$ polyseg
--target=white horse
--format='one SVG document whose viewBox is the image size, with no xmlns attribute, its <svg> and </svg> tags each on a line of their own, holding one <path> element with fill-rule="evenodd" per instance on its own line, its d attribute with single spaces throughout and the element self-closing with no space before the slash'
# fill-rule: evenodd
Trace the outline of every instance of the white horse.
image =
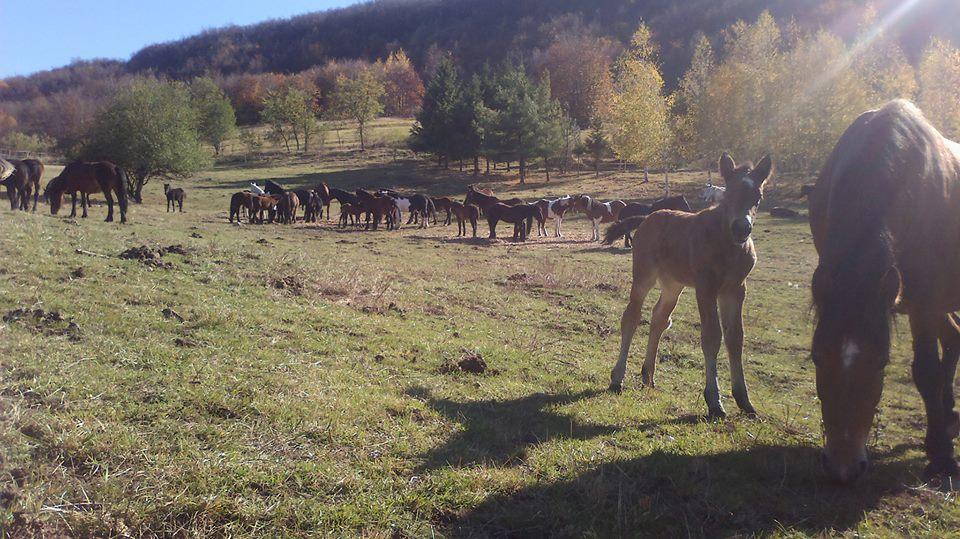
<svg viewBox="0 0 960 539">
<path fill-rule="evenodd" d="M 725 196 L 725 188 L 723 187 L 709 184 L 702 190 L 701 197 L 704 202 L 712 206 L 721 203 Z"/>
<path fill-rule="evenodd" d="M 266 195 L 265 191 L 254 182 L 250 182 L 250 191 L 255 194 L 260 195 Z"/>
</svg>

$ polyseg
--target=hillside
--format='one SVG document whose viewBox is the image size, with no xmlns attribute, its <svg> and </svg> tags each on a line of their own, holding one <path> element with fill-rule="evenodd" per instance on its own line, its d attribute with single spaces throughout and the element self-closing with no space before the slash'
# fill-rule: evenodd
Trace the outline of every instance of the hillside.
<svg viewBox="0 0 960 539">
<path fill-rule="evenodd" d="M 661 47 L 666 81 L 675 81 L 688 63 L 694 36 L 701 32 L 717 37 L 722 29 L 739 19 L 752 20 L 763 10 L 770 10 L 780 21 L 794 19 L 801 28 L 829 27 L 836 34 L 851 40 L 864 13 L 873 5 L 882 21 L 904 3 L 899 0 L 701 0 L 531 0 L 523 2 L 504 0 L 379 0 L 341 9 L 315 13 L 243 27 L 225 27 L 177 41 L 147 46 L 121 65 L 110 62 L 83 63 L 26 77 L 14 77 L 0 83 L 0 101 L 21 101 L 102 80 L 105 71 L 113 74 L 150 72 L 175 78 L 186 78 L 205 73 L 296 72 L 333 59 L 377 59 L 402 46 L 421 68 L 432 50 L 449 50 L 467 70 L 516 52 L 526 58 L 548 45 L 558 30 L 581 26 L 624 43 L 642 18 L 650 24 Z M 901 39 L 908 56 L 914 59 L 933 35 L 960 42 L 960 27 L 952 23 L 960 17 L 960 4 L 954 0 L 920 0 L 903 17 L 897 17 L 891 31 Z"/>
</svg>

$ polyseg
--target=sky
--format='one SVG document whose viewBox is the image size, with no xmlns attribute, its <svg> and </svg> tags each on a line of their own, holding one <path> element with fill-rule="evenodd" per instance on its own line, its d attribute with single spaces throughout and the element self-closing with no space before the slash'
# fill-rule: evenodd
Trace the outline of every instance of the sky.
<svg viewBox="0 0 960 539">
<path fill-rule="evenodd" d="M 133 53 L 147 45 L 186 37 L 207 29 L 232 24 L 243 25 L 353 4 L 354 0 L 0 0 L 0 19 L 5 27 L 0 38 L 0 78 L 31 73 L 65 65 L 76 59 L 109 58 L 125 60 Z"/>
</svg>

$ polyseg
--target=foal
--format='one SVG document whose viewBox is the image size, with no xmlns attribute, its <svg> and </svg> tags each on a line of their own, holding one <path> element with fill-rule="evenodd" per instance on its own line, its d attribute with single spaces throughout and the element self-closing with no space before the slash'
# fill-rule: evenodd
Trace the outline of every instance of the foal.
<svg viewBox="0 0 960 539">
<path fill-rule="evenodd" d="M 183 204 L 185 197 L 185 191 L 181 188 L 172 189 L 169 184 L 164 184 L 164 191 L 167 201 L 167 211 L 176 210 L 179 205 L 179 212 L 183 213 Z"/>
<path fill-rule="evenodd" d="M 480 214 L 479 206 L 471 204 L 466 204 L 451 200 L 449 207 L 451 212 L 456 216 L 458 224 L 458 237 L 466 236 L 467 232 L 467 221 L 472 227 L 473 238 L 477 238 L 477 224 Z"/>
<path fill-rule="evenodd" d="M 547 236 L 547 232 L 545 228 L 545 221 L 549 219 L 554 219 L 556 224 L 555 227 L 555 236 L 562 239 L 561 226 L 564 215 L 573 205 L 573 197 L 568 195 L 554 200 L 542 199 L 534 203 L 539 206 L 543 215 L 544 219 L 539 222 L 538 235 Z"/>
<path fill-rule="evenodd" d="M 643 384 L 653 387 L 659 342 L 662 335 L 671 325 L 670 317 L 684 288 L 688 286 L 695 287 L 701 322 L 701 345 L 706 364 L 706 383 L 704 395 L 711 417 L 724 417 L 725 413 L 721 403 L 717 375 L 717 358 L 722 338 L 725 338 L 730 365 L 733 394 L 740 409 L 749 414 L 756 414 L 750 401 L 742 367 L 743 332 L 742 307 L 746 291 L 745 281 L 757 259 L 751 235 L 755 215 L 762 196 L 764 183 L 771 174 L 772 162 L 765 156 L 755 168 L 748 164 L 737 167 L 730 155 L 724 154 L 720 161 L 720 171 L 727 187 L 726 197 L 720 204 L 695 214 L 671 210 L 665 210 L 619 222 L 608 230 L 604 243 L 611 244 L 629 231 L 636 229 L 633 248 L 633 282 L 629 304 L 622 315 L 620 355 L 611 375 L 611 390 L 619 392 L 622 388 L 631 341 L 640 321 L 645 297 L 659 280 L 661 294 L 651 317 L 649 338 L 642 374 Z"/>
</svg>

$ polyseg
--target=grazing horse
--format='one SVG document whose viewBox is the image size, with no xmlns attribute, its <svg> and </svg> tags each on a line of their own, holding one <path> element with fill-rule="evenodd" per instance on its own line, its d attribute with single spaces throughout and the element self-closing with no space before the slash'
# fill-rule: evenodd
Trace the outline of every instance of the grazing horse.
<svg viewBox="0 0 960 539">
<path fill-rule="evenodd" d="M 73 209 L 72 215 L 76 215 L 76 201 L 78 192 L 82 195 L 88 195 L 99 192 L 103 193 L 108 205 L 108 212 L 105 222 L 112 222 L 114 218 L 114 202 L 112 193 L 116 194 L 120 212 L 121 223 L 126 223 L 127 201 L 127 178 L 121 167 L 106 161 L 98 162 L 74 162 L 67 165 L 58 176 L 48 182 L 44 194 L 44 198 L 49 201 L 51 213 L 56 216 L 61 206 L 64 193 L 71 192 Z M 81 196 L 83 213 L 82 217 L 87 217 L 87 197 Z"/>
<path fill-rule="evenodd" d="M 281 196 L 277 205 L 277 211 L 280 223 L 283 224 L 295 224 L 298 210 L 300 206 L 299 198 L 295 192 L 290 191 Z"/>
<path fill-rule="evenodd" d="M 626 205 L 622 200 L 616 200 L 604 203 L 600 203 L 593 200 L 590 196 L 581 194 L 573 197 L 572 208 L 575 211 L 582 211 L 592 223 L 593 230 L 592 241 L 600 241 L 600 224 L 613 222 L 617 221 L 620 212 Z"/>
<path fill-rule="evenodd" d="M 452 206 L 455 201 L 447 197 L 433 197 L 431 200 L 434 206 L 435 211 L 433 215 L 434 220 L 434 224 L 436 224 L 436 213 L 441 211 L 445 212 L 446 217 L 442 225 L 447 226 L 452 223 L 452 212 L 453 214 Z"/>
<path fill-rule="evenodd" d="M 44 170 L 44 166 L 40 161 L 33 159 L 24 160 L 9 160 L 8 163 L 13 166 L 13 171 L 1 182 L 6 188 L 12 211 L 18 210 L 26 211 L 30 210 L 29 200 L 31 193 L 33 197 L 33 204 L 32 211 L 36 212 L 40 191 L 40 183 Z"/>
<path fill-rule="evenodd" d="M 393 230 L 399 228 L 398 212 L 397 203 L 392 197 L 375 195 L 362 189 L 357 189 L 356 194 L 363 212 L 366 213 L 366 223 L 365 228 L 370 229 L 372 220 L 372 229 L 377 230 L 381 221 L 385 219 L 388 230 Z"/>
<path fill-rule="evenodd" d="M 363 212 L 361 206 L 358 204 L 343 203 L 345 204 L 341 204 L 341 211 L 339 223 L 340 227 L 344 228 L 350 225 L 356 226 L 360 224 L 361 216 Z"/>
<path fill-rule="evenodd" d="M 469 186 L 467 194 L 464 203 L 468 205 L 470 204 L 477 205 L 480 209 L 482 215 L 485 214 L 487 208 L 498 203 L 502 203 L 511 206 L 521 204 L 525 204 L 525 201 L 519 198 L 515 198 L 504 200 L 499 199 L 493 195 L 490 189 L 478 190 L 473 186 Z"/>
<path fill-rule="evenodd" d="M 255 195 L 248 191 L 233 193 L 230 204 L 230 215 L 229 219 L 231 223 L 234 222 L 234 218 L 236 218 L 236 222 L 240 223 L 241 215 L 244 210 L 249 214 L 251 213 L 251 205 L 252 199 Z"/>
<path fill-rule="evenodd" d="M 185 191 L 181 188 L 172 189 L 169 184 L 164 184 L 164 191 L 167 201 L 167 212 L 170 212 L 172 208 L 175 211 L 179 205 L 179 212 L 183 212 L 183 204 L 185 197 Z"/>
<path fill-rule="evenodd" d="M 534 203 L 540 207 L 544 219 L 539 222 L 538 236 L 548 236 L 545 226 L 546 219 L 555 219 L 556 224 L 555 229 L 555 237 L 562 238 L 561 227 L 563 216 L 573 206 L 573 197 L 568 195 L 560 198 L 551 200 L 547 199 L 542 199 Z"/>
<path fill-rule="evenodd" d="M 421 229 L 428 226 L 427 220 L 430 214 L 435 214 L 435 207 L 431 199 L 423 195 L 416 194 L 409 196 L 405 196 L 391 190 L 380 190 L 377 194 L 390 197 L 394 199 L 400 212 L 406 211 L 410 213 L 407 224 L 415 223 L 419 223 Z"/>
<path fill-rule="evenodd" d="M 720 398 L 717 375 L 717 358 L 722 340 L 726 341 L 734 397 L 740 409 L 749 414 L 756 414 L 750 401 L 742 367 L 743 332 L 742 309 L 746 291 L 745 281 L 757 259 L 751 235 L 753 222 L 762 195 L 764 183 L 771 174 L 772 164 L 769 157 L 764 157 L 755 168 L 748 164 L 738 167 L 729 155 L 724 154 L 720 161 L 720 170 L 727 187 L 727 196 L 722 203 L 697 213 L 664 210 L 622 221 L 609 228 L 604 242 L 610 244 L 630 230 L 636 229 L 633 245 L 633 281 L 629 302 L 621 319 L 621 343 L 619 357 L 611 375 L 611 390 L 619 392 L 622 388 L 631 342 L 641 319 L 643 304 L 650 290 L 659 282 L 661 293 L 650 320 L 650 332 L 642 374 L 643 384 L 653 388 L 659 342 L 662 335 L 671 325 L 670 317 L 685 286 L 695 287 L 701 326 L 701 343 L 706 365 L 706 385 L 703 393 L 711 417 L 723 417 L 725 413 Z M 719 300 L 720 315 L 716 312 Z"/>
<path fill-rule="evenodd" d="M 322 215 L 323 204 L 319 195 L 316 191 L 308 189 L 299 189 L 294 191 L 297 196 L 303 209 L 303 221 L 306 223 L 316 223 Z"/>
<path fill-rule="evenodd" d="M 278 205 L 280 201 L 280 197 L 269 195 L 252 195 L 250 210 L 250 224 L 255 223 L 264 224 L 264 212 L 267 213 L 269 223 L 273 223 L 275 219 Z"/>
<path fill-rule="evenodd" d="M 618 220 L 624 220 L 632 217 L 648 215 L 656 211 L 667 209 L 687 212 L 691 212 L 692 210 L 687 201 L 681 194 L 676 196 L 664 198 L 657 200 L 650 204 L 633 203 L 627 204 L 618 216 Z M 631 247 L 631 235 L 628 231 L 624 236 L 625 242 L 625 247 Z"/>
<path fill-rule="evenodd" d="M 456 216 L 458 224 L 458 237 L 465 236 L 467 232 L 467 221 L 472 227 L 473 238 L 477 238 L 477 222 L 480 216 L 480 210 L 476 205 L 470 204 L 463 204 L 458 201 L 452 200 L 450 204 L 450 211 Z"/>
<path fill-rule="evenodd" d="M 812 346 L 818 396 L 821 403 L 825 441 L 823 463 L 829 475 L 841 482 L 851 482 L 867 469 L 866 443 L 883 388 L 884 369 L 890 357 L 891 323 L 894 311 L 908 315 L 913 344 L 912 376 L 922 398 L 927 418 L 925 448 L 929 463 L 925 471 L 928 478 L 958 474 L 952 439 L 960 433 L 960 416 L 955 409 L 953 382 L 960 351 L 959 320 L 951 314 L 960 308 L 960 168 L 960 146 L 939 133 L 913 104 L 899 99 L 858 117 L 841 137 L 827 161 L 809 197 L 810 226 L 820 261 L 812 279 L 812 295 L 817 317 Z"/>
<path fill-rule="evenodd" d="M 542 214 L 539 206 L 532 204 L 520 204 L 511 206 L 503 203 L 497 203 L 487 208 L 486 215 L 490 231 L 489 239 L 496 239 L 496 227 L 499 221 L 502 221 L 514 224 L 513 240 L 525 241 L 532 229 L 532 224 L 534 219 L 542 220 Z"/>
</svg>

